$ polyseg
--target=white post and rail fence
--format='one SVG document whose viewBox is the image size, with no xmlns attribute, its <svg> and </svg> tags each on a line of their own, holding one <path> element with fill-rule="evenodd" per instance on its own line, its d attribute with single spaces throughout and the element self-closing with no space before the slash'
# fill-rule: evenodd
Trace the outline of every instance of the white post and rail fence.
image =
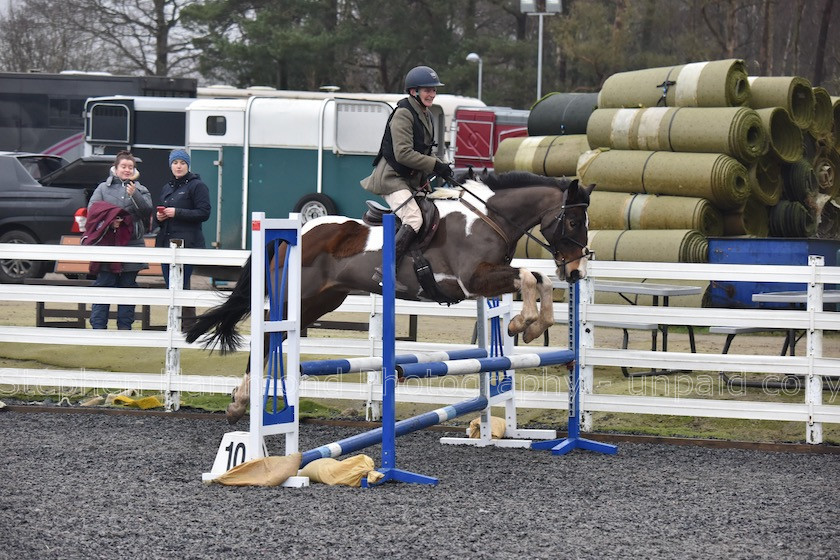
<svg viewBox="0 0 840 560">
<path fill-rule="evenodd" d="M 589 293 L 598 295 L 597 283 L 643 279 L 646 283 L 730 281 L 800 283 L 808 288 L 800 295 L 804 304 L 785 308 L 720 308 L 581 302 L 581 403 L 584 431 L 593 431 L 592 412 L 608 412 L 802 422 L 808 443 L 822 443 L 822 424 L 840 424 L 840 390 L 823 391 L 840 387 L 840 305 L 840 267 L 823 266 L 822 257 L 811 257 L 807 266 L 612 262 L 589 263 Z M 206 308 L 219 303 L 225 292 L 160 287 L 123 289 L 41 284 L 4 284 L 0 298 L 3 302 L 33 302 L 52 303 L 126 303 L 168 308 L 166 330 L 96 331 L 86 328 L 48 327 L 13 324 L 6 318 L 0 326 L 0 343 L 131 347 L 157 349 L 162 357 L 159 372 L 118 372 L 69 369 L 0 368 L 0 395 L 28 390 L 84 388 L 133 389 L 165 393 L 168 409 L 178 409 L 180 394 L 227 393 L 239 383 L 241 372 L 218 376 L 182 374 L 178 357 L 180 350 L 201 346 L 185 342 L 179 323 L 180 307 Z M 681 376 L 732 374 L 780 379 L 795 377 L 805 386 L 796 399 L 780 393 L 777 399 L 767 391 L 754 401 L 746 393 L 730 399 L 662 397 L 643 391 L 638 394 L 608 394 L 596 392 L 595 368 L 604 366 L 683 372 Z M 804 332 L 805 347 L 796 355 L 771 355 L 626 349 L 598 345 L 597 330 L 606 326 L 646 330 L 668 326 L 718 329 L 711 332 L 749 333 L 759 329 Z M 183 264 L 237 267 L 246 263 L 247 251 L 0 244 L 0 259 L 23 259 L 168 263 L 176 269 Z M 381 384 L 364 380 L 356 382 L 304 378 L 300 385 L 300 397 L 381 402 Z M 301 354 L 309 356 L 380 356 L 382 350 L 377 331 L 364 338 L 301 338 Z M 474 388 L 417 385 L 399 386 L 396 401 L 450 405 L 474 394 Z M 468 301 L 452 306 L 398 300 L 396 314 L 425 317 L 476 318 L 476 302 Z M 568 406 L 566 387 L 522 387 L 517 390 L 516 401 L 519 408 L 567 410 Z M 364 314 L 374 326 L 383 306 L 378 296 L 350 296 L 338 311 Z M 463 343 L 396 341 L 396 352 L 439 351 L 471 347 L 468 332 Z M 515 260 L 513 264 L 553 275 L 553 264 L 544 260 Z M 555 304 L 556 329 L 566 330 L 567 304 Z M 501 303 L 516 310 L 520 304 L 509 299 Z M 514 347 L 513 354 L 529 351 L 527 347 Z M 825 345 L 823 333 L 832 333 Z M 553 340 L 564 340 L 558 333 Z"/>
</svg>

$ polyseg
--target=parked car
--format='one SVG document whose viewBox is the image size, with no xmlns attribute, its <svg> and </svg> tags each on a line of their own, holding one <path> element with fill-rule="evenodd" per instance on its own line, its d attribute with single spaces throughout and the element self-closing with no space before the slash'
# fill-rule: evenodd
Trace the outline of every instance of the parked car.
<svg viewBox="0 0 840 560">
<path fill-rule="evenodd" d="M 0 243 L 59 243 L 62 235 L 78 228 L 76 214 L 79 209 L 85 207 L 97 185 L 108 177 L 114 156 L 87 156 L 71 162 L 55 155 L 12 152 L 0 152 Z M 52 263 L 44 261 L 16 259 L 1 259 L 0 264 L 0 283 L 20 283 L 29 278 L 39 278 L 52 269 Z"/>
</svg>

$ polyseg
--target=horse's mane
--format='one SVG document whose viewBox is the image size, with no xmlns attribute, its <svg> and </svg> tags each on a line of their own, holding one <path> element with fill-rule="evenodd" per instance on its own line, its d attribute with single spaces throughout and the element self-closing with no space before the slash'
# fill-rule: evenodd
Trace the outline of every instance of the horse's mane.
<svg viewBox="0 0 840 560">
<path fill-rule="evenodd" d="M 570 182 L 566 177 L 561 179 L 553 177 L 549 177 L 523 171 L 511 171 L 499 174 L 491 173 L 479 179 L 493 191 L 513 188 L 533 186 L 545 186 L 556 187 L 566 191 Z"/>
</svg>

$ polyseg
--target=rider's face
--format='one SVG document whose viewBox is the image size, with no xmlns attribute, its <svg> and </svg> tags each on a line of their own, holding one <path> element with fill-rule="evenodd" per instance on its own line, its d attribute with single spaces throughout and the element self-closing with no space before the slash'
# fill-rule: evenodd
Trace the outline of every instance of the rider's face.
<svg viewBox="0 0 840 560">
<path fill-rule="evenodd" d="M 436 95 L 436 87 L 422 87 L 417 89 L 417 95 L 424 106 L 428 108 L 432 106 L 434 102 Z"/>
</svg>

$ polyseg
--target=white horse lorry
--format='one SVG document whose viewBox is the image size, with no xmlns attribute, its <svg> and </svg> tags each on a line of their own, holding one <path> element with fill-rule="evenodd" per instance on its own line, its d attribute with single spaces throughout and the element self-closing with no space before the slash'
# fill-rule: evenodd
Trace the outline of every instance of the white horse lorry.
<svg viewBox="0 0 840 560">
<path fill-rule="evenodd" d="M 171 100 L 159 99 L 161 111 L 169 115 L 163 120 L 150 107 L 156 101 L 147 97 L 141 104 L 129 97 L 89 99 L 88 106 L 110 107 L 109 111 L 86 110 L 86 131 L 103 130 L 96 121 L 106 115 L 122 115 L 125 121 L 121 127 L 112 121 L 109 129 L 127 131 L 116 143 L 90 134 L 87 139 L 89 153 L 115 153 L 120 149 L 142 149 L 145 161 L 158 161 L 147 152 L 155 149 L 163 154 L 173 147 L 186 146 L 191 154 L 191 169 L 200 175 L 209 188 L 213 207 L 210 220 L 204 225 L 205 236 L 214 248 L 245 249 L 249 242 L 249 217 L 252 211 L 263 211 L 272 216 L 286 216 L 291 212 L 300 212 L 305 220 L 332 213 L 360 218 L 365 209 L 364 200 L 374 196 L 360 188 L 359 181 L 370 173 L 387 120 L 402 94 L 356 94 L 337 92 L 296 92 L 257 88 L 245 90 L 212 87 L 199 89 L 199 97 L 184 106 L 185 127 L 183 136 L 171 130 L 181 120 L 172 114 L 181 111 Z M 479 99 L 439 93 L 434 107 L 437 141 L 436 154 L 452 161 L 453 117 L 457 107 L 485 107 Z M 145 122 L 155 122 L 154 130 L 168 130 L 167 138 L 160 138 L 154 143 L 139 143 L 131 136 L 137 131 L 150 130 Z M 147 178 L 169 171 L 164 162 L 154 173 L 142 172 Z M 160 185 L 144 183 L 158 193 L 164 181 Z M 126 110 L 114 111 L 114 104 L 122 104 Z"/>
</svg>

